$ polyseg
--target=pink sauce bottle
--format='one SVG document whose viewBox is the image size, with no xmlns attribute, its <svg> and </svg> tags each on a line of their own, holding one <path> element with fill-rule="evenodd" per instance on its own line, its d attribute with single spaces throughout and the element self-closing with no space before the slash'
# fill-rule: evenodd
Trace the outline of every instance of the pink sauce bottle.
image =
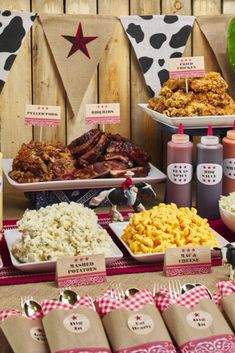
<svg viewBox="0 0 235 353">
<path fill-rule="evenodd" d="M 233 129 L 228 131 L 227 132 L 227 136 L 223 138 L 223 195 L 230 195 L 228 194 L 235 191 L 235 120 L 234 122 Z"/>
<path fill-rule="evenodd" d="M 192 165 L 192 161 L 193 143 L 189 141 L 189 135 L 183 133 L 183 125 L 179 123 L 178 133 L 172 135 L 172 140 L 168 142 L 167 147 L 167 173 L 166 196 L 166 203 L 175 203 L 179 207 L 191 207 L 192 201 L 192 189 L 191 184 L 193 169 Z"/>
<path fill-rule="evenodd" d="M 219 139 L 217 136 L 213 136 L 212 128 L 210 124 L 208 127 L 208 132 L 207 136 L 201 136 L 201 143 L 197 143 L 197 157 L 196 180 L 196 207 L 200 216 L 209 219 L 214 219 L 219 218 L 219 207 L 218 202 L 220 197 L 222 193 L 222 180 L 223 170 L 222 166 L 223 160 L 223 146 L 219 143 Z"/>
</svg>

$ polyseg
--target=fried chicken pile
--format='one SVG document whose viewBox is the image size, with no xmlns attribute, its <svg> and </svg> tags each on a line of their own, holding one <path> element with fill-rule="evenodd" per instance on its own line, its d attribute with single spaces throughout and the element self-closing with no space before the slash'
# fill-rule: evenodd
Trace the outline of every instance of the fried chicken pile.
<svg viewBox="0 0 235 353">
<path fill-rule="evenodd" d="M 226 92 L 228 85 L 218 72 L 209 72 L 204 77 L 188 79 L 188 93 L 186 93 L 185 80 L 183 79 L 170 79 L 165 82 L 160 92 L 159 97 L 150 98 L 148 102 L 149 103 L 148 108 L 156 111 L 170 117 L 180 117 L 187 116 L 191 117 L 198 116 L 229 115 L 235 114 L 235 103 L 231 97 Z"/>
<path fill-rule="evenodd" d="M 27 144 L 23 143 L 16 157 L 13 161 L 13 170 L 8 174 L 12 179 L 19 183 L 24 183 L 39 182 L 55 180 L 62 180 L 73 179 L 73 175 L 75 171 L 75 162 L 68 148 L 64 144 L 59 142 L 55 143 L 51 143 L 32 141 Z"/>
</svg>

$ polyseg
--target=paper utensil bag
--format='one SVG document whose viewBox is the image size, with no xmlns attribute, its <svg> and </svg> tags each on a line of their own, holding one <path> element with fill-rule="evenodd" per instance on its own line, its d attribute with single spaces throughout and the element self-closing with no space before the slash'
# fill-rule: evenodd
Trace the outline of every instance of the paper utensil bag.
<svg viewBox="0 0 235 353">
<path fill-rule="evenodd" d="M 155 305 L 147 304 L 137 311 L 132 311 L 124 309 L 117 309 L 104 316 L 102 320 L 113 352 L 123 353 L 124 352 L 128 353 L 136 351 L 143 352 L 151 351 L 155 353 L 161 352 L 162 353 L 173 353 L 175 350 L 168 332 L 161 316 Z"/>
<path fill-rule="evenodd" d="M 103 353 L 111 353 L 109 345 L 99 315 L 91 309 L 84 307 L 80 307 L 79 309 L 69 310 L 60 309 L 54 310 L 45 315 L 43 319 L 43 324 L 45 332 L 51 352 L 52 353 L 76 353 L 89 352 L 89 349 L 92 353 L 96 352 Z"/>
<path fill-rule="evenodd" d="M 12 348 L 15 353 L 25 353 L 29 352 L 36 353 L 50 353 L 49 349 L 44 332 L 41 319 L 30 320 L 30 319 L 20 316 L 13 316 L 3 321 L 1 325 L 2 330 Z"/>
<path fill-rule="evenodd" d="M 234 331 L 235 331 L 235 294 L 230 294 L 232 295 L 229 295 L 222 297 L 221 302 L 223 309 L 230 322 L 232 326 Z"/>
<path fill-rule="evenodd" d="M 224 317 L 214 302 L 208 299 L 202 299 L 199 304 L 191 308 L 187 308 L 174 304 L 164 311 L 162 315 L 169 330 L 175 340 L 180 348 L 181 352 L 215 352 L 223 353 L 224 352 L 235 353 L 235 337 Z"/>
<path fill-rule="evenodd" d="M 14 353 L 2 330 L 0 326 L 0 352 L 3 353 Z"/>
</svg>

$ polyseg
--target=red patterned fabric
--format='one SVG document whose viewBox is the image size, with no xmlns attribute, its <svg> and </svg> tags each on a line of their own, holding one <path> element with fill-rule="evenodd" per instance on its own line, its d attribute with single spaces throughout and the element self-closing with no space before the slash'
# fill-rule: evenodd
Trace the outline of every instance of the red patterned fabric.
<svg viewBox="0 0 235 353">
<path fill-rule="evenodd" d="M 121 349 L 114 352 L 116 353 L 176 353 L 175 347 L 174 346 L 172 342 L 166 341 L 157 341 L 159 342 L 154 342 L 142 344 L 134 347 L 129 347 L 125 349 Z"/>
<path fill-rule="evenodd" d="M 233 281 L 220 281 L 222 282 L 218 282 L 217 285 L 219 291 L 221 296 L 225 296 L 233 294 L 235 294 L 235 282 Z"/>
<path fill-rule="evenodd" d="M 94 309 L 94 307 L 92 299 L 89 295 L 85 295 L 79 299 L 74 305 L 69 304 L 54 300 L 44 300 L 42 303 L 42 311 L 44 315 L 45 315 L 51 311 L 55 310 L 56 309 L 73 310 L 82 306 L 92 309 Z"/>
<path fill-rule="evenodd" d="M 150 290 L 145 289 L 138 292 L 134 295 L 125 300 L 121 298 L 110 296 L 106 293 L 101 297 L 96 300 L 96 305 L 101 316 L 103 316 L 116 309 L 120 308 L 127 309 L 131 311 L 136 311 L 143 307 L 146 304 L 154 304 L 154 299 L 152 294 Z"/>
<path fill-rule="evenodd" d="M 0 311 L 0 322 L 10 317 L 15 316 L 22 315 L 20 311 L 16 309 L 8 309 Z M 27 317 L 28 319 L 33 320 L 44 317 L 42 312 L 36 312 L 35 314 L 29 317 Z"/>
<path fill-rule="evenodd" d="M 72 353 L 70 352 L 75 353 L 111 353 L 111 350 L 110 350 L 106 348 L 76 348 L 74 349 L 69 349 L 57 351 L 54 353 Z"/>
<path fill-rule="evenodd" d="M 180 347 L 180 351 L 183 353 L 235 353 L 235 335 L 223 334 L 225 335 L 219 335 L 191 341 L 184 344 Z"/>
<path fill-rule="evenodd" d="M 206 298 L 210 299 L 210 297 L 206 289 L 203 287 L 198 286 L 194 288 L 180 296 L 178 295 L 173 299 L 171 298 L 169 290 L 165 288 L 161 289 L 159 294 L 157 294 L 155 298 L 156 304 L 156 305 L 161 312 L 165 310 L 172 304 L 176 304 L 189 308 L 191 308 L 198 304 L 201 299 Z"/>
</svg>

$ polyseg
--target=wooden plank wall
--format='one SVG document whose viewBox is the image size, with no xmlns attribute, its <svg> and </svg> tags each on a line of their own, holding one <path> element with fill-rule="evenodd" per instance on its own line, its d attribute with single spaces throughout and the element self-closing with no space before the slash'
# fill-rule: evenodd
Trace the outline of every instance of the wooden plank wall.
<svg viewBox="0 0 235 353">
<path fill-rule="evenodd" d="M 137 103 L 147 101 L 148 93 L 134 53 L 122 28 L 120 23 L 117 23 L 112 39 L 105 51 L 95 74 L 91 81 L 77 116 L 73 115 L 65 94 L 62 83 L 45 39 L 40 23 L 36 20 L 15 62 L 0 98 L 1 138 L 1 147 L 5 158 L 14 157 L 22 142 L 28 142 L 31 138 L 39 139 L 39 128 L 24 127 L 23 118 L 26 104 L 32 103 L 37 104 L 60 105 L 62 109 L 62 125 L 58 128 L 47 128 L 43 139 L 52 141 L 59 140 L 69 142 L 90 128 L 84 124 L 85 103 L 106 102 L 121 102 L 121 124 L 106 127 L 106 131 L 118 132 L 124 136 L 130 137 L 149 151 L 155 164 L 160 168 L 165 169 L 165 153 L 166 143 L 169 137 L 161 133 L 158 124 L 138 109 Z M 198 15 L 228 13 L 235 13 L 235 1 L 231 0 L 96 0 L 0 0 L 0 9 L 10 9 L 18 11 L 34 11 L 40 13 L 96 14 L 108 14 L 117 16 L 131 14 L 135 15 L 168 14 Z M 206 55 L 206 70 L 219 69 L 216 60 L 210 48 L 196 24 L 191 37 L 188 43 L 185 54 Z"/>
</svg>

